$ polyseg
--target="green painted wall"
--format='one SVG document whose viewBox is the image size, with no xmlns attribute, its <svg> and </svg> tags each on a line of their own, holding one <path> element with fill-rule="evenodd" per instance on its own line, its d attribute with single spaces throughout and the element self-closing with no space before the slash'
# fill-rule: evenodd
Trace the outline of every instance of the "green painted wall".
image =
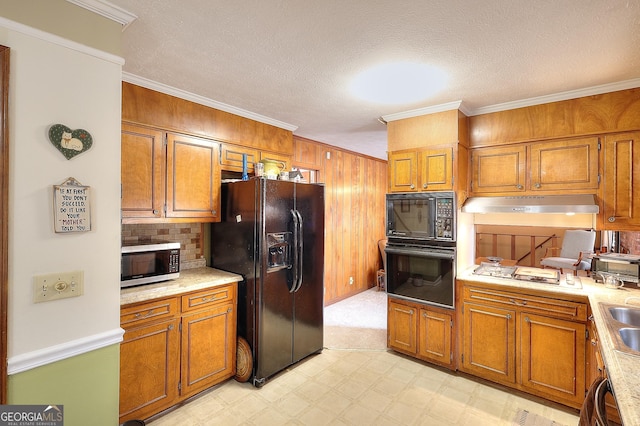
<svg viewBox="0 0 640 426">
<path fill-rule="evenodd" d="M 111 346 L 9 376 L 8 381 L 8 404 L 41 404 L 64 405 L 64 426 L 111 426 L 118 425 L 119 400 L 119 344 Z"/>
</svg>

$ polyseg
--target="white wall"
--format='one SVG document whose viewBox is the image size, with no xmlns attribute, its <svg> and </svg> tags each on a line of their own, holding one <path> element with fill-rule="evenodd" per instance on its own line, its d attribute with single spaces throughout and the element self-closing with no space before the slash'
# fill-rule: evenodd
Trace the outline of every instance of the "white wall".
<svg viewBox="0 0 640 426">
<path fill-rule="evenodd" d="M 120 178 L 121 59 L 2 20 L 0 24 L 0 43 L 11 48 L 9 112 L 10 178 L 9 209 L 9 292 L 8 341 L 9 373 L 25 370 L 25 366 L 42 364 L 119 341 Z M 69 177 L 74 177 L 83 184 L 91 187 L 91 211 L 92 231 L 83 233 L 55 234 L 53 224 L 52 187 L 65 181 Z M 33 303 L 33 277 L 40 274 L 74 270 L 84 270 L 84 296 L 38 304 Z M 93 137 L 93 147 L 68 161 L 48 140 L 48 128 L 56 123 L 89 131 Z"/>
</svg>

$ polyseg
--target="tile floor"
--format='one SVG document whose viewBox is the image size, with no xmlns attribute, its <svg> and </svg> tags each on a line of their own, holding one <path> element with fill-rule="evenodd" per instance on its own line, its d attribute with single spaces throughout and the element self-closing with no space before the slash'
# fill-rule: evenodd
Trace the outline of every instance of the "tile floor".
<svg viewBox="0 0 640 426">
<path fill-rule="evenodd" d="M 337 350 L 325 349 L 322 353 L 311 357 L 267 382 L 260 390 L 247 383 L 240 383 L 230 380 L 208 391 L 181 407 L 147 423 L 152 426 L 257 425 L 263 426 L 276 425 L 437 425 L 510 426 L 519 407 L 567 426 L 577 425 L 577 414 L 540 401 L 536 402 L 517 393 L 482 384 L 458 374 L 442 370 L 389 351 L 379 350 Z"/>
</svg>

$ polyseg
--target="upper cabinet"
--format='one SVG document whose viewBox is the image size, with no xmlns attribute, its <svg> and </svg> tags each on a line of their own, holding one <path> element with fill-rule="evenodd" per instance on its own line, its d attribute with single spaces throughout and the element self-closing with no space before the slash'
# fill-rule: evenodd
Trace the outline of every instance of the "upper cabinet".
<svg viewBox="0 0 640 426">
<path fill-rule="evenodd" d="M 121 183 L 122 187 L 121 206 L 123 223 L 129 223 L 134 219 L 160 219 L 163 215 L 165 200 L 165 154 L 164 133 L 154 129 L 130 125 L 123 123 L 121 134 Z"/>
<path fill-rule="evenodd" d="M 554 141 L 536 142 L 525 144 L 516 144 L 472 149 L 472 173 L 471 192 L 475 194 L 488 194 L 531 193 L 548 194 L 574 192 L 596 192 L 599 184 L 599 137 L 589 137 Z"/>
<path fill-rule="evenodd" d="M 471 193 L 478 193 L 507 192 L 509 193 L 518 192 L 523 192 L 525 188 L 526 176 L 526 148 L 522 145 L 510 145 L 512 146 L 479 148 L 471 150 L 472 166 L 472 172 Z"/>
<path fill-rule="evenodd" d="M 205 139 L 193 137 L 172 133 L 167 134 L 167 201 L 166 218 L 195 218 L 202 222 L 220 221 L 220 168 L 218 163 L 219 157 L 219 144 Z"/>
<path fill-rule="evenodd" d="M 640 223 L 640 131 L 608 135 L 604 136 L 604 173 L 602 197 L 603 201 L 603 210 L 601 214 L 603 220 L 602 229 L 619 230 L 637 230 Z"/>
<path fill-rule="evenodd" d="M 137 223 L 187 221 L 210 222 L 219 221 L 220 185 L 219 144 L 205 139 L 139 126 L 123 123 L 121 144 L 122 154 L 121 172 L 122 194 L 121 206 L 123 223 Z"/>
<path fill-rule="evenodd" d="M 468 132 L 467 117 L 458 110 L 452 110 L 388 122 L 389 192 L 403 192 L 459 190 L 464 194 L 467 188 L 468 154 Z"/>
<path fill-rule="evenodd" d="M 426 149 L 395 151 L 389 153 L 390 187 L 390 192 L 407 192 L 453 190 L 453 148 L 441 148 L 439 149 Z"/>
</svg>

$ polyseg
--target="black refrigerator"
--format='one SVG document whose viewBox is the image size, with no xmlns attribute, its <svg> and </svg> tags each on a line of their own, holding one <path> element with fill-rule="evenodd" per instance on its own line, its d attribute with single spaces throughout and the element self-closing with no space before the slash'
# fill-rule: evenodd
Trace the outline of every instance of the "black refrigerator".
<svg viewBox="0 0 640 426">
<path fill-rule="evenodd" d="M 211 251 L 213 267 L 242 275 L 243 279 L 238 288 L 238 335 L 246 339 L 252 351 L 253 369 L 250 379 L 255 387 L 262 387 L 268 378 L 308 356 L 321 351 L 323 347 L 323 314 L 324 212 L 324 186 L 286 181 L 253 178 L 247 181 L 223 183 L 221 190 L 221 222 L 212 224 Z"/>
</svg>

